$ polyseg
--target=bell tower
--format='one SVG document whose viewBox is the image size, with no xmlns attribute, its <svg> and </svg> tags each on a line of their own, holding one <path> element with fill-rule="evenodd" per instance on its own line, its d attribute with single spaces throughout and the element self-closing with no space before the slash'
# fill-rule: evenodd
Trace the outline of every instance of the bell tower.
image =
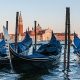
<svg viewBox="0 0 80 80">
<path fill-rule="evenodd" d="M 21 10 L 20 12 L 18 24 L 18 31 L 19 35 L 22 35 L 23 33 L 23 22 L 21 14 Z"/>
</svg>

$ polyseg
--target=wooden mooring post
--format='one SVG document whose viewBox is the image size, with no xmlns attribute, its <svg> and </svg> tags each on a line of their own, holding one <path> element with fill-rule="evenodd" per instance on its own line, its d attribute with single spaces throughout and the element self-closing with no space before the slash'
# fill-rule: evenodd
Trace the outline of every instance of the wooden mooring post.
<svg viewBox="0 0 80 80">
<path fill-rule="evenodd" d="M 66 16 L 65 29 L 65 40 L 64 53 L 64 67 L 63 65 L 64 69 L 63 68 L 64 73 L 66 70 L 67 72 L 71 70 L 69 69 L 70 67 L 69 68 L 70 64 L 70 8 L 68 6 L 66 9 Z"/>
<path fill-rule="evenodd" d="M 15 49 L 17 53 L 17 46 L 18 34 L 18 24 L 19 12 L 16 12 L 16 23 L 15 34 Z"/>
<path fill-rule="evenodd" d="M 68 16 L 67 15 L 68 20 L 67 18 L 68 22 L 67 23 L 68 29 L 68 48 L 67 61 L 67 70 L 70 71 L 69 69 L 70 63 L 70 8 L 67 8 L 67 12 Z"/>
<path fill-rule="evenodd" d="M 6 28 L 8 32 L 8 21 L 6 21 Z"/>
<path fill-rule="evenodd" d="M 63 71 L 67 70 L 66 69 L 66 57 L 67 53 L 66 55 L 67 47 L 67 9 L 66 11 L 66 15 L 65 28 L 65 39 L 64 52 L 64 70 Z"/>
<path fill-rule="evenodd" d="M 34 43 L 35 47 L 35 52 L 36 50 L 36 44 L 37 40 L 36 35 L 36 25 L 37 21 L 34 21 L 35 33 L 35 45 Z"/>
</svg>

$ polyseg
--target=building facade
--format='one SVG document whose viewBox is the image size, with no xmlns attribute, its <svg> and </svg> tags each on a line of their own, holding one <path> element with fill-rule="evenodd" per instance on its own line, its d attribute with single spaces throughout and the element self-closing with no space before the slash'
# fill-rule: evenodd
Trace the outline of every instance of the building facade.
<svg viewBox="0 0 80 80">
<path fill-rule="evenodd" d="M 36 28 L 36 33 L 37 41 L 47 41 L 51 39 L 52 31 L 50 28 L 44 29 L 42 29 L 42 28 L 39 23 Z M 18 40 L 20 41 L 24 38 L 25 34 L 25 32 L 23 32 L 23 21 L 21 13 L 21 11 L 18 18 Z M 64 41 L 65 39 L 65 34 L 63 33 L 54 33 L 57 39 L 61 41 Z M 32 30 L 29 29 L 29 26 L 28 28 L 28 32 L 31 37 L 33 40 L 34 42 L 35 38 L 35 31 L 34 33 L 35 30 L 32 26 Z M 10 34 L 10 37 L 14 42 L 15 38 L 14 40 L 15 36 L 14 34 Z M 74 35 L 73 34 L 70 35 L 71 39 L 72 41 L 74 37 Z M 0 33 L 0 38 L 3 38 L 3 33 Z"/>
</svg>

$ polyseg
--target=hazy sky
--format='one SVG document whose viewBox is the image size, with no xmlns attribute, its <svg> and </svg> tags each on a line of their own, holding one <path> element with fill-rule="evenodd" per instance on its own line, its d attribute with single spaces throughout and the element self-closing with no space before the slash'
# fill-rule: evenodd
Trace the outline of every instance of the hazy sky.
<svg viewBox="0 0 80 80">
<path fill-rule="evenodd" d="M 66 7 L 70 7 L 71 23 L 71 32 L 75 31 L 79 33 L 80 35 L 80 0 L 0 0 L 0 32 L 4 31 L 1 29 L 3 29 L 3 25 L 5 25 L 5 21 L 8 20 L 9 22 L 9 31 L 10 33 L 14 33 L 15 27 L 16 13 L 17 11 L 21 11 L 22 13 L 23 20 L 24 26 L 24 32 L 25 30 L 28 26 L 30 26 L 30 29 L 33 25 L 34 27 L 34 20 L 37 20 L 40 24 L 42 28 L 48 28 L 48 27 L 52 28 L 54 32 L 64 32 L 65 22 L 65 17 Z"/>
</svg>

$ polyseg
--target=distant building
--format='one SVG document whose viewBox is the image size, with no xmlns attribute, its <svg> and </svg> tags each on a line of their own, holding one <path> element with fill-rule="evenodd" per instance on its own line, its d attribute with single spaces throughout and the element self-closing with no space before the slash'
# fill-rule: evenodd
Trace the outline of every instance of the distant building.
<svg viewBox="0 0 80 80">
<path fill-rule="evenodd" d="M 65 39 L 65 33 L 55 33 L 56 38 L 61 41 L 64 41 Z M 74 33 L 70 34 L 70 39 L 73 40 L 74 38 L 74 34 L 72 34 Z"/>
<path fill-rule="evenodd" d="M 36 28 L 36 33 L 37 41 L 47 41 L 51 39 L 52 31 L 50 28 L 44 29 L 42 29 L 42 28 L 39 23 Z M 18 20 L 18 40 L 20 40 L 20 41 L 24 38 L 25 34 L 25 32 L 23 32 L 23 22 L 21 12 L 20 13 Z M 63 33 L 54 33 L 57 39 L 61 41 L 64 41 L 65 39 L 65 34 Z M 34 33 L 35 30 L 32 26 L 32 30 L 29 29 L 29 26 L 28 28 L 28 32 L 29 34 L 33 40 L 34 42 L 35 38 L 35 31 Z M 10 38 L 14 41 L 15 39 L 15 35 L 14 34 L 10 34 Z M 0 39 L 4 38 L 3 37 L 3 33 L 0 33 Z M 70 35 L 71 39 L 72 41 L 74 37 L 74 35 L 73 34 Z"/>
<path fill-rule="evenodd" d="M 45 31 L 43 35 L 41 36 L 43 36 L 43 40 L 50 40 L 51 39 L 52 31 L 52 30 L 48 28 L 49 29 L 45 29 Z"/>
<path fill-rule="evenodd" d="M 11 40 L 14 41 L 15 37 L 15 34 L 11 34 L 9 35 Z"/>
<path fill-rule="evenodd" d="M 4 38 L 3 37 L 3 33 L 0 33 L 0 39 Z"/>
<path fill-rule="evenodd" d="M 38 24 L 36 28 L 36 33 L 37 41 L 48 40 L 50 40 L 51 36 L 52 30 L 48 28 L 49 29 L 42 29 L 42 27 Z M 33 27 L 32 30 L 29 31 L 29 33 L 32 39 L 35 40 L 35 31 L 34 33 L 35 29 Z"/>
</svg>

